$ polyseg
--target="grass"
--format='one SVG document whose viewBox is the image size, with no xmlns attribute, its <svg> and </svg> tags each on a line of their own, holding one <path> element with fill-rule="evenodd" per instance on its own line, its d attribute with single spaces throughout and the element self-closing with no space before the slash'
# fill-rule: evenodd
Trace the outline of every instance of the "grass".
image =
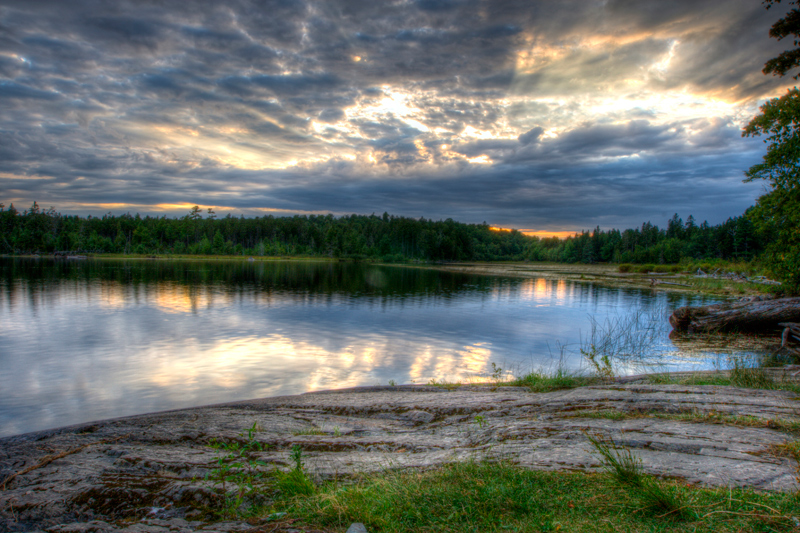
<svg viewBox="0 0 800 533">
<path fill-rule="evenodd" d="M 767 274 L 760 265 L 754 262 L 733 262 L 720 260 L 663 265 L 623 263 L 617 266 L 618 273 L 629 274 L 636 274 L 646 279 L 651 274 L 673 274 L 679 276 L 675 278 L 669 277 L 670 281 L 688 285 L 687 290 L 720 295 L 742 295 L 775 294 L 781 293 L 781 286 L 750 282 L 742 282 L 725 278 L 701 277 L 694 277 L 698 269 L 708 274 L 720 271 L 725 273 L 729 272 L 742 274 L 749 277 L 758 274 Z"/>
<path fill-rule="evenodd" d="M 294 464 L 294 468 L 287 472 L 277 471 L 274 474 L 276 478 L 276 487 L 285 498 L 291 498 L 301 496 L 312 496 L 316 491 L 316 487 L 304 470 L 302 448 L 296 444 L 292 446 L 290 458 Z"/>
<path fill-rule="evenodd" d="M 671 384 L 682 385 L 695 385 L 730 386 L 731 382 L 730 377 L 721 373 L 716 373 L 712 374 L 696 374 L 678 378 L 665 374 L 652 374 L 647 376 L 648 382 L 655 385 L 667 385 Z"/>
<path fill-rule="evenodd" d="M 317 428 L 312 428 L 308 429 L 304 429 L 291 432 L 295 436 L 315 436 L 328 435 L 328 432 Z"/>
<path fill-rule="evenodd" d="M 433 386 L 441 387 L 447 390 L 454 390 L 463 385 L 459 382 L 449 382 L 445 380 L 436 380 L 435 378 L 431 378 L 427 384 Z"/>
<path fill-rule="evenodd" d="M 594 376 L 572 374 L 560 369 L 551 374 L 547 374 L 540 372 L 532 372 L 519 378 L 503 383 L 503 385 L 528 387 L 533 392 L 549 392 L 558 390 L 569 389 L 601 383 L 602 379 Z"/>
<path fill-rule="evenodd" d="M 520 377 L 502 380 L 497 378 L 484 381 L 475 381 L 470 383 L 474 385 L 489 385 L 495 387 L 513 386 L 529 388 L 533 392 L 550 392 L 559 390 L 570 389 L 602 383 L 603 379 L 597 376 L 576 374 L 560 369 L 552 373 L 547 373 L 539 371 L 533 371 Z M 458 382 L 449 382 L 445 380 L 434 379 L 428 380 L 427 385 L 437 386 L 449 390 L 456 390 L 464 384 Z"/>
<path fill-rule="evenodd" d="M 608 462 L 617 461 L 622 469 L 621 474 L 608 473 L 596 474 L 532 471 L 506 463 L 458 463 L 427 470 L 394 471 L 356 478 L 348 484 L 328 483 L 318 487 L 314 494 L 276 501 L 264 514 L 287 513 L 284 518 L 319 528 L 342 531 L 353 522 L 363 522 L 369 531 L 382 532 L 430 531 L 451 532 L 565 531 L 628 532 L 733 532 L 738 531 L 771 532 L 796 531 L 800 500 L 796 494 L 758 492 L 736 489 L 706 489 L 687 486 L 681 482 L 660 480 L 642 473 L 633 457 L 618 456 L 616 448 L 610 447 Z"/>
<path fill-rule="evenodd" d="M 648 412 L 637 411 L 629 412 L 618 410 L 598 410 L 596 411 L 577 411 L 569 415 L 570 418 L 584 418 L 605 419 L 618 421 L 635 418 L 655 418 L 696 423 L 728 425 L 740 427 L 765 428 L 773 429 L 784 432 L 790 435 L 800 436 L 800 419 L 788 419 L 766 418 L 743 415 L 732 415 L 715 411 L 702 412 L 698 411 L 691 411 L 683 413 L 667 413 L 654 411 Z"/>
<path fill-rule="evenodd" d="M 788 420 L 772 418 L 765 418 L 743 415 L 731 415 L 715 411 L 699 413 L 694 412 L 675 414 L 660 414 L 655 416 L 661 418 L 699 423 L 732 425 L 733 426 L 744 427 L 767 428 L 779 430 L 795 436 L 800 436 L 800 420 Z"/>
<path fill-rule="evenodd" d="M 691 516 L 688 507 L 672 487 L 663 486 L 654 478 L 644 473 L 641 460 L 633 455 L 630 449 L 623 447 L 619 447 L 612 441 L 606 440 L 599 436 L 586 435 L 600 460 L 603 467 L 613 480 L 622 487 L 630 490 L 633 496 L 638 499 L 642 509 L 672 519 L 682 519 Z"/>
<path fill-rule="evenodd" d="M 675 377 L 668 374 L 653 374 L 646 377 L 651 384 L 662 385 L 672 384 L 683 385 L 691 385 L 730 386 L 744 388 L 787 391 L 800 394 L 800 383 L 790 381 L 776 380 L 770 377 L 763 368 L 742 366 L 734 361 L 734 366 L 727 374 L 723 373 L 696 374 L 687 376 Z"/>
</svg>

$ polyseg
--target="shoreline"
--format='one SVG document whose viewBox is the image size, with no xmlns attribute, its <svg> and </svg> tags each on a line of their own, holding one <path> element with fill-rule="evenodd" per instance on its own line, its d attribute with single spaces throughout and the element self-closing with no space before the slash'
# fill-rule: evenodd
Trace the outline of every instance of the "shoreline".
<svg viewBox="0 0 800 533">
<path fill-rule="evenodd" d="M 644 273 L 620 272 L 617 263 L 597 263 L 593 264 L 513 261 L 481 262 L 414 262 L 388 263 L 354 260 L 350 258 L 337 258 L 314 256 L 264 256 L 192 255 L 135 255 L 113 254 L 88 254 L 79 260 L 183 261 L 207 261 L 264 262 L 282 262 L 354 263 L 377 266 L 431 269 L 449 272 L 491 276 L 505 276 L 529 279 L 536 278 L 594 283 L 609 287 L 641 289 L 680 293 L 704 294 L 727 298 L 771 295 L 770 285 L 737 281 L 724 278 L 707 278 L 696 280 L 692 274 L 655 272 Z M 53 258 L 53 255 L 16 255 L 0 254 L 4 258 Z M 698 282 L 694 284 L 680 283 L 686 281 Z"/>
<path fill-rule="evenodd" d="M 429 469 L 452 462 L 509 460 L 525 469 L 597 473 L 601 466 L 588 445 L 587 434 L 600 435 L 634 451 L 647 473 L 700 486 L 738 486 L 770 491 L 795 491 L 795 461 L 777 451 L 789 440 L 800 416 L 795 392 L 703 385 L 649 384 L 647 376 L 632 376 L 621 381 L 536 394 L 523 387 L 472 385 L 450 388 L 427 385 L 365 387 L 256 399 L 113 419 L 0 438 L 0 493 L 0 529 L 11 531 L 90 531 L 73 526 L 100 520 L 121 529 L 144 518 L 141 509 L 163 509 L 166 519 L 184 521 L 191 532 L 208 526 L 205 511 L 217 504 L 219 488 L 205 478 L 220 458 L 220 451 L 209 446 L 215 441 L 240 442 L 251 427 L 254 439 L 265 447 L 256 457 L 270 468 L 289 469 L 293 445 L 302 448 L 307 472 L 316 480 L 413 468 Z"/>
<path fill-rule="evenodd" d="M 526 385 L 514 385 L 508 382 L 475 381 L 477 382 L 445 382 L 434 384 L 414 383 L 390 385 L 366 385 L 342 388 L 313 390 L 303 393 L 263 397 L 167 409 L 107 418 L 94 419 L 67 425 L 41 429 L 10 435 L 0 436 L 0 448 L 6 441 L 23 440 L 38 440 L 66 432 L 81 432 L 85 429 L 108 424 L 121 423 L 129 419 L 145 417 L 157 417 L 187 411 L 207 409 L 222 409 L 251 403 L 312 395 L 369 393 L 387 391 L 424 392 L 443 390 L 449 391 L 458 390 L 466 391 L 481 390 L 528 389 Z M 725 377 L 730 374 L 730 370 L 682 370 L 666 372 L 654 372 L 608 378 L 597 378 L 598 382 L 568 387 L 560 390 L 571 390 L 584 387 L 599 386 L 613 386 L 625 384 L 651 384 L 653 377 L 659 376 L 674 381 L 692 377 Z M 789 383 L 797 383 L 800 387 L 800 365 L 791 365 L 784 367 L 769 367 L 761 369 L 771 380 Z M 0 469 L 0 487 L 4 481 Z M 533 394 L 544 394 L 535 390 Z"/>
</svg>

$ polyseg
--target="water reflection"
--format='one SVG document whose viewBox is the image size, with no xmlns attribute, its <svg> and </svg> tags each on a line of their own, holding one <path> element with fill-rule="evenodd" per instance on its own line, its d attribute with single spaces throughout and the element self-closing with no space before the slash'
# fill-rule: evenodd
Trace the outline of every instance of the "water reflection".
<svg viewBox="0 0 800 533">
<path fill-rule="evenodd" d="M 67 261 L 0 259 L 0 436 L 92 420 L 174 408 L 331 388 L 388 383 L 426 382 L 430 379 L 461 380 L 489 372 L 492 361 L 505 368 L 551 365 L 556 342 L 577 344 L 589 329 L 589 315 L 599 318 L 641 305 L 671 307 L 686 304 L 686 297 L 603 287 L 560 280 L 495 278 L 414 268 L 313 262 L 151 261 Z M 577 366 L 581 362 L 573 356 L 566 364 Z"/>
</svg>

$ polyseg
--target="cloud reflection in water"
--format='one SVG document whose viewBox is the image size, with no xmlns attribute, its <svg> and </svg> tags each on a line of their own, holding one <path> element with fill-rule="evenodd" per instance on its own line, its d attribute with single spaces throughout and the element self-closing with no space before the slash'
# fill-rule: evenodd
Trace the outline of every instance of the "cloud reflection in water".
<svg viewBox="0 0 800 533">
<path fill-rule="evenodd" d="M 547 366 L 554 343 L 578 343 L 588 328 L 590 315 L 598 316 L 637 305 L 665 303 L 667 297 L 646 292 L 604 288 L 561 280 L 496 278 L 400 267 L 321 263 L 270 263 L 93 261 L 75 264 L 0 259 L 0 366 L 0 436 L 99 419 L 176 408 L 334 388 L 388 383 L 424 383 L 432 378 L 454 381 L 489 373 L 492 361 L 505 368 Z M 682 304 L 682 297 L 668 305 Z"/>
</svg>

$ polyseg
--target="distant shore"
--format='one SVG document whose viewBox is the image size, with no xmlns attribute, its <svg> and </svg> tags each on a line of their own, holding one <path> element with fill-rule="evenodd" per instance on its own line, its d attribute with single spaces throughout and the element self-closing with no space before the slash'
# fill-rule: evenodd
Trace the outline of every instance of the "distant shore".
<svg viewBox="0 0 800 533">
<path fill-rule="evenodd" d="M 609 287 L 622 287 L 682 293 L 697 293 L 728 297 L 738 297 L 771 294 L 771 286 L 720 277 L 697 277 L 690 273 L 662 272 L 620 272 L 620 265 L 607 263 L 595 264 L 536 262 L 454 262 L 411 262 L 389 263 L 367 260 L 313 256 L 258 256 L 236 255 L 197 255 L 175 254 L 163 255 L 141 254 L 88 254 L 81 259 L 120 260 L 238 261 L 245 262 L 273 262 L 277 261 L 343 263 L 361 263 L 382 266 L 435 269 L 444 271 L 493 276 L 502 276 L 587 282 Z M 18 256 L 0 255 L 0 257 L 52 257 L 51 253 L 40 255 L 22 255 Z"/>
</svg>

